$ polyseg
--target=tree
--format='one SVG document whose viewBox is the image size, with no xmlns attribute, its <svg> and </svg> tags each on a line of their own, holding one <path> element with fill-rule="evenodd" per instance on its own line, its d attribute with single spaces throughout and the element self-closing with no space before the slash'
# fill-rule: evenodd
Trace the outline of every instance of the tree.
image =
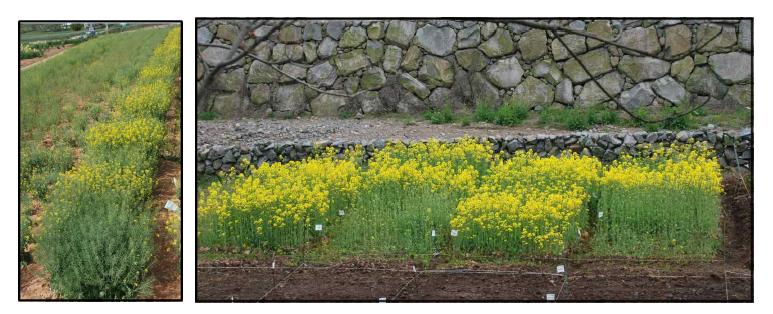
<svg viewBox="0 0 773 314">
<path fill-rule="evenodd" d="M 73 23 L 70 25 L 70 29 L 73 31 L 79 31 L 83 30 L 84 25 L 81 23 Z"/>
</svg>

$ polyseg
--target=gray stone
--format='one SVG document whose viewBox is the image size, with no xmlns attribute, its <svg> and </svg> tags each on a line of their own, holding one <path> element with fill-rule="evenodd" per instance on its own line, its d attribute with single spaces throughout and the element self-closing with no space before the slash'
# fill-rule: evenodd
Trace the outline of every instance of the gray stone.
<svg viewBox="0 0 773 314">
<path fill-rule="evenodd" d="M 320 24 L 316 23 L 310 23 L 305 25 L 303 33 L 303 39 L 306 41 L 310 40 L 314 40 L 318 41 L 322 40 L 322 27 Z"/>
<path fill-rule="evenodd" d="M 236 26 L 228 24 L 222 24 L 218 26 L 216 35 L 214 36 L 217 38 L 226 40 L 229 42 L 233 42 L 236 38 L 239 32 L 239 30 Z"/>
<path fill-rule="evenodd" d="M 273 105 L 274 111 L 285 114 L 295 115 L 305 110 L 306 106 L 306 101 L 304 93 L 304 86 L 300 84 L 294 84 L 290 85 L 285 85 L 277 87 L 275 91 Z"/>
<path fill-rule="evenodd" d="M 226 151 L 222 160 L 223 163 L 235 163 L 236 161 L 236 159 L 234 155 L 231 150 L 227 150 L 229 151 Z"/>
<path fill-rule="evenodd" d="M 483 40 L 485 40 L 489 38 L 494 34 L 497 29 L 497 23 L 487 22 L 482 25 L 481 30 L 481 35 Z"/>
<path fill-rule="evenodd" d="M 752 26 L 751 20 L 747 19 L 739 21 L 738 39 L 738 43 L 741 49 L 747 51 L 751 51 L 752 47 L 752 32 L 751 28 Z"/>
<path fill-rule="evenodd" d="M 592 81 L 588 81 L 585 85 L 576 102 L 580 106 L 588 106 L 605 103 L 611 99 L 600 89 L 596 83 Z M 598 81 L 609 94 L 614 97 L 618 95 L 622 90 L 624 79 L 618 72 L 611 72 L 601 77 Z"/>
<path fill-rule="evenodd" d="M 441 108 L 447 105 L 453 107 L 456 100 L 451 89 L 440 87 L 433 90 L 427 101 L 428 104 L 431 108 L 436 109 Z"/>
<path fill-rule="evenodd" d="M 475 47 L 480 44 L 481 40 L 480 27 L 479 25 L 474 25 L 474 26 L 463 29 L 458 32 L 457 37 L 457 47 L 460 49 Z"/>
<path fill-rule="evenodd" d="M 409 45 L 414 36 L 416 29 L 416 22 L 407 20 L 391 20 L 388 27 L 387 27 L 385 39 L 388 43 L 396 45 L 405 48 Z"/>
<path fill-rule="evenodd" d="M 326 27 L 326 34 L 336 40 L 339 39 L 342 33 L 345 26 L 345 21 L 339 20 L 331 20 L 333 21 L 328 21 Z"/>
<path fill-rule="evenodd" d="M 312 42 L 305 42 L 303 45 L 303 52 L 305 60 L 305 62 L 310 64 L 317 60 L 318 57 L 317 52 L 317 47 L 316 43 Z"/>
<path fill-rule="evenodd" d="M 213 35 L 210 30 L 206 27 L 199 27 L 196 32 L 197 39 L 197 43 L 209 43 L 212 41 Z"/>
<path fill-rule="evenodd" d="M 629 148 L 633 148 L 637 143 L 636 139 L 630 134 L 625 134 L 623 142 L 623 145 L 629 147 Z"/>
<path fill-rule="evenodd" d="M 586 32 L 594 35 L 600 38 L 610 41 L 614 39 L 615 35 L 613 30 L 608 20 L 596 20 L 588 23 Z M 591 38 L 587 38 L 587 43 L 588 49 L 593 49 L 603 44 L 602 42 Z"/>
<path fill-rule="evenodd" d="M 338 55 L 334 58 L 337 69 L 337 73 L 341 76 L 345 76 L 355 72 L 368 66 L 369 62 L 367 57 L 362 49 L 357 49 L 349 52 L 343 53 Z"/>
<path fill-rule="evenodd" d="M 656 94 L 662 98 L 667 100 L 673 104 L 682 104 L 688 100 L 688 95 L 684 87 L 670 76 L 664 76 L 653 83 L 651 87 Z"/>
<path fill-rule="evenodd" d="M 666 61 L 649 57 L 632 57 L 627 55 L 622 58 L 618 66 L 618 69 L 635 82 L 640 82 L 646 80 L 653 80 L 661 77 L 669 73 L 671 65 Z"/>
<path fill-rule="evenodd" d="M 564 104 L 570 105 L 574 103 L 574 99 L 572 82 L 568 79 L 564 79 L 556 86 L 555 97 L 555 101 Z"/>
<path fill-rule="evenodd" d="M 270 86 L 267 84 L 259 84 L 252 87 L 250 97 L 251 102 L 256 105 L 261 105 L 266 103 L 270 100 L 271 94 Z"/>
<path fill-rule="evenodd" d="M 527 77 L 523 82 L 516 87 L 513 94 L 514 98 L 520 101 L 531 108 L 538 106 L 543 106 L 551 104 L 554 99 L 554 94 L 553 87 L 533 77 Z"/>
<path fill-rule="evenodd" d="M 243 84 L 244 76 L 244 71 L 240 68 L 235 70 L 227 72 L 222 72 L 216 76 L 213 86 L 217 90 L 233 92 L 240 90 Z"/>
<path fill-rule="evenodd" d="M 522 24 L 516 23 L 507 23 L 507 29 L 509 29 L 512 33 L 517 34 L 522 34 L 530 30 L 530 28 L 529 27 Z"/>
<path fill-rule="evenodd" d="M 343 33 L 339 42 L 339 47 L 344 48 L 352 48 L 357 47 L 363 44 L 367 40 L 367 36 L 366 31 L 363 27 L 355 26 L 351 27 Z"/>
<path fill-rule="evenodd" d="M 694 62 L 695 66 L 699 66 L 708 64 L 708 57 L 704 54 L 695 54 L 694 57 Z"/>
<path fill-rule="evenodd" d="M 568 24 L 568 26 L 569 28 L 577 31 L 584 31 L 585 29 L 586 24 L 584 21 L 580 20 L 575 20 Z"/>
<path fill-rule="evenodd" d="M 533 66 L 532 71 L 533 75 L 538 78 L 542 78 L 546 80 L 550 83 L 556 85 L 562 78 L 562 74 L 561 72 L 554 63 L 547 61 L 540 61 Z"/>
<path fill-rule="evenodd" d="M 292 63 L 287 63 L 282 66 L 282 71 L 294 77 L 302 80 L 306 78 L 307 70 L 306 68 Z M 279 82 L 282 83 L 293 82 L 294 80 L 289 77 L 285 75 L 281 75 Z"/>
<path fill-rule="evenodd" d="M 399 81 L 402 86 L 406 89 L 423 99 L 427 98 L 429 96 L 430 92 L 426 85 L 417 79 L 406 73 L 404 73 L 399 76 Z"/>
<path fill-rule="evenodd" d="M 496 33 L 482 44 L 478 47 L 489 57 L 498 57 L 506 55 L 512 53 L 515 49 L 513 41 L 509 31 L 502 29 L 497 29 Z"/>
<path fill-rule="evenodd" d="M 620 93 L 620 104 L 629 109 L 635 109 L 642 106 L 649 106 L 655 98 L 655 94 L 650 87 L 650 84 L 646 82 L 636 84 L 636 85 L 630 89 Z"/>
<path fill-rule="evenodd" d="M 378 92 L 373 91 L 369 91 L 364 93 L 357 96 L 357 99 L 360 104 L 361 109 L 363 113 L 368 114 L 375 114 L 382 113 L 386 111 L 382 103 Z"/>
<path fill-rule="evenodd" d="M 421 49 L 416 46 L 411 46 L 407 51 L 403 57 L 403 60 L 401 66 L 404 70 L 409 71 L 413 71 L 418 69 L 420 64 L 421 58 Z"/>
<path fill-rule="evenodd" d="M 329 62 L 325 62 L 309 68 L 307 75 L 309 83 L 315 85 L 326 87 L 332 86 L 337 78 L 337 75 L 334 67 Z"/>
<path fill-rule="evenodd" d="M 270 33 L 274 30 L 274 26 L 268 25 L 262 25 L 253 31 L 253 35 L 257 38 L 262 38 L 270 35 Z"/>
<path fill-rule="evenodd" d="M 283 44 L 277 44 L 273 46 L 272 53 L 272 62 L 277 63 L 281 63 L 285 62 L 289 60 L 289 57 L 287 53 L 287 45 Z"/>
<path fill-rule="evenodd" d="M 623 45 L 653 54 L 657 54 L 661 49 L 656 29 L 653 27 L 637 27 L 624 30 L 620 38 L 617 42 Z"/>
<path fill-rule="evenodd" d="M 426 24 L 426 25 L 418 29 L 416 33 L 416 41 L 419 46 L 429 53 L 438 56 L 445 56 L 451 54 L 453 51 L 456 35 L 456 34 L 452 28 L 446 27 L 438 28 L 431 24 Z"/>
<path fill-rule="evenodd" d="M 304 50 L 302 45 L 287 45 L 286 50 L 289 60 L 296 62 L 300 61 L 304 59 Z"/>
<path fill-rule="evenodd" d="M 735 27 L 730 25 L 722 26 L 715 24 L 700 24 L 697 28 L 696 36 L 697 40 L 697 47 L 703 47 L 698 50 L 701 52 L 723 52 L 730 51 L 737 41 Z M 718 37 L 714 38 L 718 33 Z"/>
<path fill-rule="evenodd" d="M 396 105 L 396 111 L 399 113 L 415 113 L 422 112 L 426 110 L 426 104 L 422 100 L 418 98 L 412 93 L 405 89 L 401 89 L 400 92 L 399 101 Z"/>
<path fill-rule="evenodd" d="M 679 82 L 685 82 L 688 78 L 694 67 L 693 58 L 688 56 L 680 60 L 676 61 L 671 64 L 671 71 L 670 69 L 671 76 L 675 77 Z"/>
<path fill-rule="evenodd" d="M 498 61 L 489 67 L 486 73 L 489 79 L 492 83 L 501 88 L 510 88 L 518 85 L 521 81 L 524 71 L 516 57 L 512 57 L 507 59 L 503 59 Z"/>
<path fill-rule="evenodd" d="M 547 38 L 545 30 L 532 29 L 523 34 L 517 45 L 521 53 L 521 58 L 528 62 L 536 60 L 543 56 L 547 51 Z"/>
<path fill-rule="evenodd" d="M 739 52 L 729 52 L 731 53 L 719 54 L 715 54 L 709 57 L 708 62 L 711 68 L 724 83 L 728 84 L 743 83 L 748 82 L 751 78 L 751 55 Z"/>
<path fill-rule="evenodd" d="M 277 72 L 269 65 L 263 62 L 255 60 L 251 65 L 249 70 L 248 79 L 248 83 L 272 83 L 276 81 L 280 78 L 281 74 Z"/>
<path fill-rule="evenodd" d="M 387 72 L 392 73 L 396 73 L 402 61 L 402 50 L 396 46 L 388 45 L 385 50 L 382 67 Z"/>
<path fill-rule="evenodd" d="M 472 91 L 470 85 L 469 76 L 466 71 L 460 69 L 455 72 L 454 85 L 451 87 L 457 97 L 459 97 L 459 102 L 454 105 L 459 105 L 468 104 L 472 102 Z"/>
<path fill-rule="evenodd" d="M 216 47 L 208 47 L 200 53 L 200 58 L 206 63 L 211 66 L 213 66 L 227 60 L 228 58 L 229 50 L 227 49 Z"/>
<path fill-rule="evenodd" d="M 470 84 L 471 90 L 475 104 L 480 105 L 482 104 L 496 106 L 494 105 L 499 105 L 500 101 L 499 94 L 497 88 L 493 85 L 479 72 L 475 72 L 470 75 Z"/>
<path fill-rule="evenodd" d="M 594 77 L 596 77 L 602 74 L 612 71 L 612 67 L 610 61 L 609 54 L 607 50 L 603 48 L 599 48 L 578 56 L 579 60 L 585 65 Z M 573 58 L 564 63 L 564 73 L 575 83 L 581 83 L 591 79 L 578 63 L 577 59 Z"/>
<path fill-rule="evenodd" d="M 318 51 L 318 56 L 323 59 L 326 59 L 336 54 L 337 45 L 338 45 L 336 41 L 335 41 L 329 37 L 325 37 L 323 41 L 319 44 Z"/>
<path fill-rule="evenodd" d="M 384 72 L 381 68 L 377 67 L 371 67 L 363 73 L 360 83 L 363 89 L 368 90 L 375 90 L 379 89 L 384 86 L 386 82 L 386 78 Z"/>
<path fill-rule="evenodd" d="M 690 137 L 688 132 L 686 131 L 679 131 L 676 135 L 676 139 L 681 142 L 687 142 L 689 138 Z"/>
<path fill-rule="evenodd" d="M 380 63 L 384 53 L 384 48 L 383 44 L 379 41 L 373 41 L 371 40 L 367 42 L 366 49 L 366 53 L 369 59 L 372 64 L 376 64 Z"/>
<path fill-rule="evenodd" d="M 352 94 L 356 93 L 359 88 L 360 80 L 361 79 L 357 76 L 350 76 L 345 79 L 344 84 L 343 83 L 344 87 L 345 94 Z"/>
<path fill-rule="evenodd" d="M 319 116 L 338 116 L 340 110 L 346 106 L 347 97 L 338 96 L 327 94 L 321 94 L 311 101 L 310 105 L 312 114 Z"/>
<path fill-rule="evenodd" d="M 463 68 L 469 71 L 475 71 L 475 72 L 483 70 L 488 64 L 489 60 L 480 50 L 473 48 L 471 49 L 458 50 L 455 54 L 456 59 L 459 65 Z"/>
<path fill-rule="evenodd" d="M 253 50 L 257 59 L 263 61 L 267 61 L 265 62 L 271 61 L 272 43 L 269 41 L 264 41 L 260 43 L 253 49 Z"/>
<path fill-rule="evenodd" d="M 240 102 L 240 98 L 238 93 L 230 93 L 232 94 L 219 95 L 215 96 L 213 100 L 213 111 L 218 113 L 218 115 L 225 117 L 230 117 L 235 116 L 236 110 L 239 106 Z"/>
<path fill-rule="evenodd" d="M 564 42 L 570 49 L 573 52 L 577 55 L 587 52 L 585 37 L 577 35 L 570 34 L 560 37 Z M 556 37 L 551 43 L 551 47 L 554 60 L 558 61 L 565 60 L 571 57 L 571 55 L 567 49 L 562 45 L 560 41 Z"/>
<path fill-rule="evenodd" d="M 711 70 L 704 66 L 705 67 L 696 67 L 688 79 L 686 86 L 687 90 L 698 95 L 707 95 L 721 100 L 726 94 L 728 89 L 727 85 L 723 84 Z"/>
<path fill-rule="evenodd" d="M 751 91 L 751 84 L 737 84 L 730 87 L 726 95 L 723 100 L 726 106 L 737 107 L 751 107 L 752 102 Z"/>
<path fill-rule="evenodd" d="M 675 25 L 677 26 L 672 26 L 665 29 L 665 56 L 668 58 L 672 58 L 681 56 L 689 52 L 691 48 L 692 37 L 692 33 L 689 27 L 685 25 Z"/>
<path fill-rule="evenodd" d="M 385 31 L 384 23 L 380 22 L 375 22 L 373 23 L 372 23 L 368 26 L 367 31 L 368 38 L 373 39 L 371 40 L 376 40 L 380 39 L 384 37 Z"/>
<path fill-rule="evenodd" d="M 279 30 L 277 39 L 282 43 L 288 44 L 295 43 L 301 43 L 303 40 L 302 32 L 301 28 L 293 25 L 289 25 L 284 27 Z"/>
<path fill-rule="evenodd" d="M 429 55 L 425 56 L 421 67 L 418 74 L 419 79 L 435 86 L 440 86 L 449 87 L 453 84 L 454 78 L 454 67 L 449 61 L 435 56 Z"/>
</svg>

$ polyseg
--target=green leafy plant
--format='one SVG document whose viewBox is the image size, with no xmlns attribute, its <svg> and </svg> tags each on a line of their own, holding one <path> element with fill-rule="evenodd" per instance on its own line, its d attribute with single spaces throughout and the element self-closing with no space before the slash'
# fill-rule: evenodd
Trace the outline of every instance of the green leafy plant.
<svg viewBox="0 0 773 314">
<path fill-rule="evenodd" d="M 439 110 L 434 110 L 426 111 L 423 115 L 425 119 L 430 121 L 433 124 L 443 124 L 455 122 L 456 118 L 454 112 L 450 105 L 447 104 Z"/>
</svg>

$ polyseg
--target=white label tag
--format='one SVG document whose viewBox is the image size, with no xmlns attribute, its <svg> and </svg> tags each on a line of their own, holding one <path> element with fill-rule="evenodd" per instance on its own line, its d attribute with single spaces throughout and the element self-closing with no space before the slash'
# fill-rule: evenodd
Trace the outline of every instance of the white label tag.
<svg viewBox="0 0 773 314">
<path fill-rule="evenodd" d="M 436 236 L 436 230 L 433 229 L 431 232 L 431 236 L 434 237 Z"/>
<path fill-rule="evenodd" d="M 344 210 L 339 210 L 338 213 L 339 216 L 344 216 L 345 214 Z"/>
<path fill-rule="evenodd" d="M 604 214 L 603 212 L 598 212 L 598 218 L 602 218 Z"/>
<path fill-rule="evenodd" d="M 452 229 L 451 232 L 451 236 L 454 237 L 458 236 L 458 230 L 454 229 Z"/>
<path fill-rule="evenodd" d="M 580 237 L 582 237 L 581 229 L 579 228 L 577 230 L 579 238 Z"/>
<path fill-rule="evenodd" d="M 546 300 L 549 301 L 555 301 L 555 294 L 549 293 L 550 294 L 546 294 Z"/>
<path fill-rule="evenodd" d="M 380 303 L 385 303 L 387 300 L 387 298 L 385 297 L 380 297 L 379 300 Z"/>
<path fill-rule="evenodd" d="M 276 265 L 275 267 L 275 262 L 272 262 L 272 264 L 271 268 L 274 269 L 275 269 Z"/>
<path fill-rule="evenodd" d="M 167 201 L 164 207 L 165 208 L 171 211 L 175 212 L 179 210 L 179 208 L 176 203 L 171 200 L 167 200 Z"/>
<path fill-rule="evenodd" d="M 322 231 L 322 224 L 316 224 L 315 227 L 315 231 Z"/>
<path fill-rule="evenodd" d="M 417 272 L 417 270 L 414 264 L 412 267 L 413 272 Z"/>
<path fill-rule="evenodd" d="M 557 273 L 562 274 L 560 273 L 564 273 L 565 269 L 564 270 L 564 265 L 558 265 L 556 269 Z"/>
</svg>

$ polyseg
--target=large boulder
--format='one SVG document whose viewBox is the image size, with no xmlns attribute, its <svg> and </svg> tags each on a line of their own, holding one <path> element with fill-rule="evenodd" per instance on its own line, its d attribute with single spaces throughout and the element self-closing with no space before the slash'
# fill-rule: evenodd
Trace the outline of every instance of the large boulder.
<svg viewBox="0 0 773 314">
<path fill-rule="evenodd" d="M 740 21 L 739 25 L 738 36 L 738 43 L 741 49 L 747 51 L 751 51 L 752 47 L 752 29 L 751 20 L 745 19 Z"/>
<path fill-rule="evenodd" d="M 338 55 L 334 58 L 336 67 L 337 67 L 338 75 L 345 76 L 355 72 L 370 65 L 367 57 L 362 49 L 357 49 L 349 52 L 343 53 Z"/>
<path fill-rule="evenodd" d="M 366 114 L 376 114 L 385 112 L 386 110 L 382 103 L 378 92 L 374 91 L 368 91 L 357 96 L 357 100 L 363 113 Z"/>
<path fill-rule="evenodd" d="M 697 27 L 696 38 L 697 40 L 696 47 L 703 47 L 698 50 L 701 52 L 723 52 L 730 51 L 737 42 L 736 30 L 734 26 L 730 25 L 721 26 L 716 24 L 701 24 Z"/>
<path fill-rule="evenodd" d="M 311 42 L 304 42 L 303 47 L 304 61 L 309 64 L 314 63 L 314 61 L 316 61 L 318 57 L 317 52 L 317 44 L 314 42 L 309 41 Z"/>
<path fill-rule="evenodd" d="M 635 27 L 623 31 L 617 42 L 622 45 L 626 46 L 650 53 L 651 54 L 657 54 L 661 49 L 657 33 L 655 27 Z"/>
<path fill-rule="evenodd" d="M 384 48 L 383 44 L 379 41 L 369 40 L 366 45 L 366 53 L 371 63 L 372 64 L 376 64 L 380 63 L 384 53 Z"/>
<path fill-rule="evenodd" d="M 383 62 L 382 66 L 385 71 L 391 73 L 396 73 L 402 61 L 402 51 L 399 47 L 391 45 L 387 45 L 385 50 L 383 58 Z"/>
<path fill-rule="evenodd" d="M 240 106 L 240 99 L 239 93 L 229 93 L 231 94 L 218 95 L 213 98 L 213 103 L 212 107 L 214 112 L 218 113 L 218 115 L 225 117 L 232 117 L 236 115 L 237 111 Z"/>
<path fill-rule="evenodd" d="M 513 52 L 515 48 L 512 38 L 508 30 L 501 29 L 497 29 L 496 33 L 478 47 L 489 57 L 498 57 L 503 56 L 509 54 Z"/>
<path fill-rule="evenodd" d="M 581 106 L 587 106 L 604 103 L 611 100 L 604 91 L 602 91 L 596 83 L 592 81 L 588 81 L 584 86 L 577 100 L 577 104 Z M 611 72 L 598 79 L 598 81 L 607 93 L 609 93 L 612 97 L 616 97 L 622 90 L 624 83 L 623 77 L 617 72 Z"/>
<path fill-rule="evenodd" d="M 228 49 L 217 47 L 208 47 L 202 51 L 199 56 L 206 63 L 211 66 L 213 66 L 223 62 L 228 59 L 229 51 Z"/>
<path fill-rule="evenodd" d="M 251 90 L 250 99 L 253 104 L 257 105 L 261 105 L 266 103 L 270 101 L 271 93 L 270 86 L 267 84 L 256 84 Z"/>
<path fill-rule="evenodd" d="M 696 67 L 688 79 L 686 85 L 688 91 L 695 94 L 710 96 L 717 99 L 722 99 L 728 91 L 728 86 L 722 83 L 720 79 L 706 66 Z"/>
<path fill-rule="evenodd" d="M 562 76 L 561 72 L 556 65 L 551 61 L 541 61 L 533 65 L 532 72 L 535 77 L 545 79 L 550 83 L 555 85 L 561 80 Z"/>
<path fill-rule="evenodd" d="M 585 37 L 579 35 L 569 34 L 561 37 L 561 40 L 569 47 L 571 51 L 577 55 L 587 52 Z M 554 60 L 559 61 L 565 60 L 570 58 L 571 56 L 570 52 L 562 45 L 560 41 L 556 37 L 551 43 L 551 47 Z"/>
<path fill-rule="evenodd" d="M 416 39 L 419 46 L 429 53 L 438 56 L 445 56 L 453 53 L 456 34 L 452 28 L 448 27 L 437 27 L 431 24 L 427 24 L 416 31 Z"/>
<path fill-rule="evenodd" d="M 503 59 L 498 61 L 489 67 L 486 74 L 493 84 L 501 88 L 510 88 L 518 85 L 521 81 L 524 71 L 516 57 L 510 57 L 512 58 Z"/>
<path fill-rule="evenodd" d="M 396 111 L 399 113 L 415 113 L 422 112 L 426 111 L 427 107 L 425 103 L 408 90 L 404 89 L 400 89 L 399 94 L 399 100 L 396 105 Z"/>
<path fill-rule="evenodd" d="M 229 24 L 222 24 L 218 26 L 217 31 L 215 37 L 221 39 L 223 39 L 229 42 L 233 42 L 236 38 L 239 32 L 239 30 L 236 26 Z"/>
<path fill-rule="evenodd" d="M 498 89 L 487 80 L 484 75 L 479 72 L 474 72 L 469 76 L 471 90 L 474 102 L 477 106 L 482 104 L 495 106 L 500 104 L 500 99 Z"/>
<path fill-rule="evenodd" d="M 248 79 L 248 83 L 272 83 L 278 80 L 282 75 L 274 69 L 269 65 L 261 61 L 256 60 L 252 62 L 249 70 Z"/>
<path fill-rule="evenodd" d="M 307 81 L 311 84 L 326 87 L 332 86 L 337 78 L 337 75 L 334 67 L 329 62 L 325 62 L 312 67 L 308 70 L 307 77 L 308 77 Z"/>
<path fill-rule="evenodd" d="M 426 98 L 430 95 L 430 91 L 428 87 L 423 83 L 417 79 L 406 73 L 404 73 L 399 76 L 399 81 L 402 86 L 409 91 L 422 99 Z"/>
<path fill-rule="evenodd" d="M 369 90 L 376 90 L 383 87 L 386 82 L 386 78 L 384 72 L 381 68 L 377 67 L 371 67 L 363 73 L 360 82 L 362 89 Z"/>
<path fill-rule="evenodd" d="M 279 30 L 277 39 L 281 42 L 286 44 L 297 43 L 301 43 L 303 40 L 302 30 L 299 26 L 290 25 L 283 27 Z"/>
<path fill-rule="evenodd" d="M 406 52 L 404 56 L 403 55 L 403 60 L 401 66 L 404 70 L 409 71 L 413 71 L 418 69 L 420 64 L 422 54 L 421 49 L 416 46 L 411 46 Z"/>
<path fill-rule="evenodd" d="M 555 101 L 563 104 L 570 105 L 574 103 L 574 98 L 572 81 L 566 78 L 560 82 L 556 87 L 555 96 Z"/>
<path fill-rule="evenodd" d="M 373 22 L 368 26 L 367 31 L 368 38 L 372 40 L 377 40 L 383 38 L 385 33 L 386 27 L 385 29 L 384 23 L 380 22 Z"/>
<path fill-rule="evenodd" d="M 547 35 L 544 30 L 532 29 L 522 35 L 517 45 L 521 52 L 521 56 L 525 61 L 530 62 L 540 58 L 547 53 Z"/>
<path fill-rule="evenodd" d="M 554 99 L 554 93 L 553 86 L 545 83 L 540 80 L 530 76 L 523 80 L 523 82 L 516 87 L 513 94 L 514 98 L 522 102 L 529 107 L 542 106 L 548 105 L 552 103 Z"/>
<path fill-rule="evenodd" d="M 293 84 L 291 85 L 283 85 L 276 88 L 273 99 L 273 110 L 279 113 L 292 115 L 296 115 L 306 110 L 306 100 L 304 90 L 304 86 L 300 84 Z"/>
<path fill-rule="evenodd" d="M 635 82 L 640 82 L 646 80 L 652 80 L 657 79 L 669 73 L 671 64 L 666 61 L 649 57 L 634 57 L 626 55 L 621 60 L 618 66 L 618 69 Z"/>
<path fill-rule="evenodd" d="M 310 23 L 306 24 L 303 30 L 303 39 L 306 41 L 313 40 L 318 41 L 322 40 L 322 26 L 318 23 Z"/>
<path fill-rule="evenodd" d="M 455 54 L 456 59 L 458 64 L 463 68 L 469 71 L 473 71 L 475 72 L 483 70 L 488 64 L 489 60 L 480 50 L 475 48 L 470 49 L 458 50 Z"/>
<path fill-rule="evenodd" d="M 751 107 L 752 102 L 751 93 L 751 84 L 737 84 L 730 87 L 726 95 L 723 100 L 726 106 L 736 107 Z"/>
<path fill-rule="evenodd" d="M 650 86 L 650 83 L 646 82 L 642 82 L 627 90 L 622 92 L 620 96 L 620 101 L 621 105 L 625 107 L 630 109 L 634 109 L 643 106 L 649 106 L 654 101 L 655 95 Z"/>
<path fill-rule="evenodd" d="M 665 29 L 665 56 L 668 58 L 679 57 L 689 52 L 691 48 L 692 36 L 692 32 L 688 26 L 681 24 L 680 25 L 672 26 Z"/>
<path fill-rule="evenodd" d="M 233 92 L 240 90 L 243 85 L 244 75 L 243 69 L 239 68 L 232 71 L 226 72 L 222 72 L 216 76 L 214 82 L 213 87 L 217 90 Z"/>
<path fill-rule="evenodd" d="M 323 41 L 319 44 L 317 53 L 320 58 L 326 59 L 336 54 L 337 48 L 338 43 L 334 40 L 329 37 L 325 37 Z"/>
<path fill-rule="evenodd" d="M 295 64 L 289 63 L 285 63 L 287 64 L 282 65 L 282 72 L 286 73 L 295 78 L 301 79 L 302 80 L 306 78 L 307 74 L 307 70 L 305 67 Z M 279 82 L 282 83 L 293 82 L 294 80 L 286 75 L 281 75 Z"/>
<path fill-rule="evenodd" d="M 313 115 L 322 116 L 338 116 L 340 110 L 345 107 L 347 103 L 347 97 L 338 96 L 322 93 L 310 102 L 311 111 Z M 336 91 L 340 93 L 342 91 Z"/>
<path fill-rule="evenodd" d="M 684 87 L 670 76 L 664 76 L 653 83 L 651 87 L 656 94 L 664 99 L 665 99 L 673 104 L 680 104 L 688 100 L 688 94 Z"/>
<path fill-rule="evenodd" d="M 600 38 L 611 41 L 614 39 L 615 35 L 614 31 L 610 24 L 609 20 L 596 20 L 587 24 L 586 28 L 586 32 L 594 35 Z M 593 49 L 604 44 L 602 42 L 591 38 L 587 38 L 587 43 L 588 49 Z"/>
<path fill-rule="evenodd" d="M 731 53 L 719 54 L 715 54 L 709 57 L 708 61 L 711 68 L 723 82 L 727 84 L 744 83 L 748 82 L 751 78 L 751 55 L 739 52 L 729 52 Z"/>
<path fill-rule="evenodd" d="M 675 77 L 679 82 L 685 82 L 689 77 L 694 67 L 694 63 L 691 55 L 672 63 L 670 72 L 671 76 Z"/>
<path fill-rule="evenodd" d="M 385 39 L 388 43 L 397 45 L 401 47 L 406 48 L 410 43 L 414 36 L 416 29 L 416 22 L 408 20 L 391 20 L 388 27 L 387 27 Z"/>
<path fill-rule="evenodd" d="M 339 39 L 342 33 L 344 28 L 346 25 L 346 21 L 340 20 L 332 20 L 327 22 L 326 29 L 326 33 L 331 37 L 334 39 Z"/>
<path fill-rule="evenodd" d="M 364 43 L 367 39 L 366 29 L 358 26 L 353 26 L 344 32 L 339 42 L 339 47 L 344 48 L 351 48 L 358 47 Z"/>
<path fill-rule="evenodd" d="M 481 41 L 480 26 L 476 24 L 476 25 L 460 30 L 457 34 L 457 47 L 460 49 L 475 47 L 479 45 Z"/>
<path fill-rule="evenodd" d="M 459 100 L 455 96 L 452 90 L 447 88 L 439 87 L 433 90 L 427 101 L 430 108 L 436 109 L 441 108 L 447 105 L 453 107 Z"/>
<path fill-rule="evenodd" d="M 578 59 L 587 67 L 591 74 L 595 77 L 612 71 L 612 67 L 608 51 L 603 48 L 599 48 L 578 56 Z M 564 63 L 564 73 L 575 83 L 582 83 L 590 79 L 586 72 L 582 68 L 576 59 L 573 58 Z"/>
<path fill-rule="evenodd" d="M 435 56 L 428 55 L 425 56 L 418 74 L 419 79 L 435 86 L 442 86 L 449 87 L 453 84 L 454 78 L 454 67 L 449 61 Z"/>
</svg>

